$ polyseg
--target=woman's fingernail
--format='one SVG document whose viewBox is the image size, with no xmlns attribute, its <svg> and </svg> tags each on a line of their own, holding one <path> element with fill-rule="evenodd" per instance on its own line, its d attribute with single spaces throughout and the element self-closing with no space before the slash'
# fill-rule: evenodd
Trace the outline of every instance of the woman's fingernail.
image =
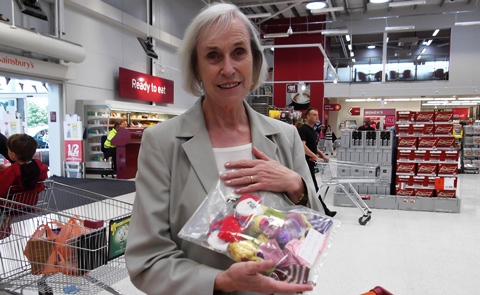
<svg viewBox="0 0 480 295">
<path fill-rule="evenodd" d="M 232 163 L 229 162 L 225 163 L 225 167 L 229 167 L 231 164 Z"/>
</svg>

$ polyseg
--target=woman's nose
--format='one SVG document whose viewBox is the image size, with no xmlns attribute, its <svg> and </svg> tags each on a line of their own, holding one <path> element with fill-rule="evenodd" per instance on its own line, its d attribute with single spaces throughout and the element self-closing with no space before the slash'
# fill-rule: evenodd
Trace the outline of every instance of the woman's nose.
<svg viewBox="0 0 480 295">
<path fill-rule="evenodd" d="M 234 74 L 235 72 L 233 61 L 228 55 L 224 60 L 222 66 L 222 74 L 226 76 L 230 76 Z"/>
</svg>

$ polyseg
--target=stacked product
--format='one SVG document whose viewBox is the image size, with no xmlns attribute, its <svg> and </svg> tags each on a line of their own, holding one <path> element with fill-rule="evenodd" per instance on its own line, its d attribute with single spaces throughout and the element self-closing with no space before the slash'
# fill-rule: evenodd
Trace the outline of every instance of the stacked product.
<svg viewBox="0 0 480 295">
<path fill-rule="evenodd" d="M 390 205 L 394 206 L 396 202 L 384 202 L 385 196 L 392 194 L 392 172 L 394 137 L 394 132 L 388 131 L 368 131 L 342 130 L 341 144 L 337 151 L 337 160 L 356 163 L 368 163 L 380 165 L 380 180 L 375 183 L 356 183 L 352 184 L 355 189 L 364 199 L 367 205 L 372 208 L 378 208 L 393 209 Z M 341 206 L 354 206 L 350 199 L 345 197 L 340 187 L 337 187 L 334 196 L 334 204 Z"/>
<path fill-rule="evenodd" d="M 396 192 L 399 209 L 413 210 L 458 212 L 460 202 L 456 198 L 456 194 L 458 167 L 458 152 L 453 134 L 453 112 L 426 112 L 398 111 L 396 129 L 398 139 L 397 144 L 397 160 L 395 172 L 396 176 Z"/>
<path fill-rule="evenodd" d="M 464 128 L 462 143 L 462 172 L 465 173 L 471 172 L 475 173 L 479 173 L 480 167 L 480 125 L 470 125 L 462 127 Z"/>
</svg>

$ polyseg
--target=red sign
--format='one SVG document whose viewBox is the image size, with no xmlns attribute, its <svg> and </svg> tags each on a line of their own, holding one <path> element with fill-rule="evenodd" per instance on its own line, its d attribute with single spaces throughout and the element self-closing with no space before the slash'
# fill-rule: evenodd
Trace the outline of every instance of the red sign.
<svg viewBox="0 0 480 295">
<path fill-rule="evenodd" d="M 65 161 L 68 162 L 82 162 L 84 161 L 83 144 L 82 140 L 65 140 L 64 144 L 65 154 L 66 156 Z"/>
<path fill-rule="evenodd" d="M 55 111 L 51 111 L 50 114 L 50 122 L 56 122 L 56 113 Z"/>
<path fill-rule="evenodd" d="M 174 103 L 174 81 L 168 80 L 142 73 L 133 71 L 123 68 L 119 68 L 119 96 L 125 98 L 137 99 L 161 103 Z"/>
<path fill-rule="evenodd" d="M 362 108 L 358 107 L 351 107 L 348 111 L 348 113 L 352 116 L 359 116 L 360 114 L 360 109 Z"/>
<path fill-rule="evenodd" d="M 298 91 L 298 84 L 288 84 L 286 85 L 287 89 L 287 93 L 297 93 Z"/>
<path fill-rule="evenodd" d="M 378 116 L 395 116 L 396 112 L 396 109 L 365 109 L 364 111 L 364 115 L 365 117 Z"/>
<path fill-rule="evenodd" d="M 339 104 L 325 104 L 324 106 L 324 110 L 329 111 L 339 111 L 341 109 L 341 105 Z"/>
</svg>

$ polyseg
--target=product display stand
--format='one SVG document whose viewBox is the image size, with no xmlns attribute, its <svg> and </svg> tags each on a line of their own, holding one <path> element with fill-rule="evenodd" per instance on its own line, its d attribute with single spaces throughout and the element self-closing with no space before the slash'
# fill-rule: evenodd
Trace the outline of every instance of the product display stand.
<svg viewBox="0 0 480 295">
<path fill-rule="evenodd" d="M 467 125 L 463 127 L 463 132 L 461 158 L 461 173 L 479 173 L 480 167 L 480 123 L 475 123 L 475 125 Z"/>
<path fill-rule="evenodd" d="M 64 126 L 64 140 L 65 155 L 64 168 L 66 177 L 75 178 L 84 178 L 85 176 L 84 164 L 83 141 L 83 124 L 79 116 L 75 114 L 71 115 L 67 114 L 65 117 Z"/>
</svg>

